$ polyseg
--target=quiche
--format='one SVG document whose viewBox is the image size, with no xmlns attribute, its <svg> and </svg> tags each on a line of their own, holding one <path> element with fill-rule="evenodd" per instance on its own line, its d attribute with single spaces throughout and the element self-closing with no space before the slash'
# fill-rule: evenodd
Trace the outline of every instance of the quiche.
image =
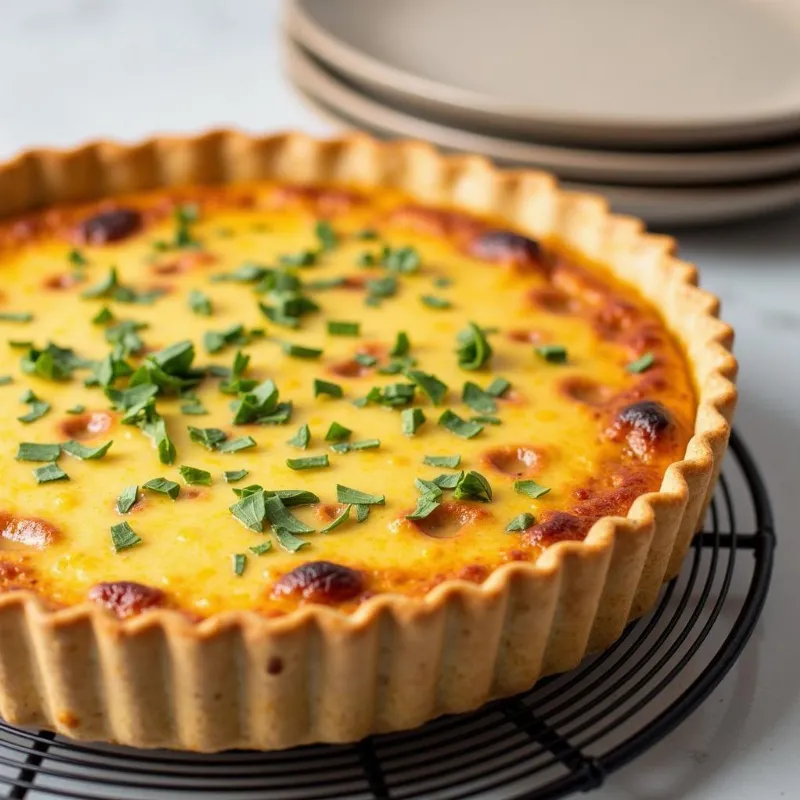
<svg viewBox="0 0 800 800">
<path fill-rule="evenodd" d="M 46 727 L 77 738 L 208 751 L 237 747 L 269 749 L 316 741 L 352 741 L 373 732 L 401 729 L 529 688 L 539 676 L 568 668 L 618 638 L 628 620 L 651 607 L 663 581 L 675 575 L 714 487 L 736 399 L 730 328 L 717 319 L 718 301 L 696 287 L 696 271 L 673 257 L 673 241 L 644 233 L 638 221 L 609 215 L 601 199 L 563 192 L 543 173 L 501 173 L 479 158 L 445 158 L 421 143 L 380 144 L 362 135 L 322 142 L 292 133 L 262 139 L 219 132 L 191 139 L 158 139 L 130 148 L 103 142 L 68 152 L 32 152 L 0 167 L 0 391 L 3 471 L 0 514 L 0 714 L 11 722 Z"/>
</svg>

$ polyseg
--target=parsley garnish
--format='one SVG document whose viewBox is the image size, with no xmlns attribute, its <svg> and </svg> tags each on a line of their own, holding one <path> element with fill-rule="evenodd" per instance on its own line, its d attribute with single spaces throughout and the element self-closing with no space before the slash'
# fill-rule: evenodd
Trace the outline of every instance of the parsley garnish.
<svg viewBox="0 0 800 800">
<path fill-rule="evenodd" d="M 551 491 L 550 488 L 539 485 L 536 481 L 529 479 L 525 480 L 516 480 L 514 483 L 514 487 L 515 491 L 534 499 L 537 499 L 545 495 Z"/>
<path fill-rule="evenodd" d="M 483 426 L 476 422 L 464 420 L 448 408 L 439 418 L 438 424 L 455 434 L 466 439 L 470 439 L 477 435 L 483 430 Z"/>
<path fill-rule="evenodd" d="M 256 446 L 255 440 L 249 436 L 245 436 L 234 439 L 224 441 L 218 445 L 216 449 L 222 453 L 234 453 L 242 450 L 251 448 Z"/>
<path fill-rule="evenodd" d="M 88 263 L 88 261 L 82 253 L 76 248 L 72 248 L 67 255 L 67 259 L 73 266 L 80 267 L 86 266 Z"/>
<path fill-rule="evenodd" d="M 385 505 L 385 495 L 374 495 L 363 492 L 337 484 L 337 502 L 345 504 L 376 505 Z"/>
<path fill-rule="evenodd" d="M 279 261 L 282 265 L 300 267 L 312 266 L 316 263 L 317 253 L 312 250 L 304 250 L 294 254 L 285 254 L 280 256 Z"/>
<path fill-rule="evenodd" d="M 237 553 L 232 555 L 232 561 L 233 571 L 236 576 L 241 576 L 244 572 L 246 566 L 247 556 L 243 553 Z"/>
<path fill-rule="evenodd" d="M 248 550 L 255 555 L 258 556 L 262 555 L 268 552 L 272 549 L 272 541 L 266 540 L 258 545 L 248 547 Z"/>
<path fill-rule="evenodd" d="M 413 436 L 421 425 L 426 421 L 424 413 L 421 408 L 405 408 L 401 413 L 401 429 L 404 436 Z"/>
<path fill-rule="evenodd" d="M 335 249 L 338 244 L 338 237 L 332 226 L 328 221 L 320 220 L 315 227 L 315 234 L 319 242 L 320 249 L 323 251 L 329 251 Z"/>
<path fill-rule="evenodd" d="M 308 424 L 302 424 L 295 435 L 287 441 L 287 444 L 302 449 L 306 449 L 310 441 L 310 430 Z"/>
<path fill-rule="evenodd" d="M 18 450 L 15 457 L 18 461 L 41 462 L 55 462 L 60 456 L 62 447 L 58 444 L 44 444 L 23 442 L 18 445 Z"/>
<path fill-rule="evenodd" d="M 279 527 L 275 527 L 274 532 L 281 547 L 288 552 L 294 553 L 305 546 L 310 546 L 309 542 L 298 538 L 285 528 Z"/>
<path fill-rule="evenodd" d="M 20 399 L 21 402 L 28 404 L 30 408 L 29 412 L 24 415 L 17 417 L 18 421 L 27 424 L 38 420 L 50 411 L 51 407 L 49 403 L 38 398 L 31 390 L 27 390 Z"/>
<path fill-rule="evenodd" d="M 177 248 L 195 248 L 200 246 L 200 242 L 193 236 L 192 225 L 199 219 L 199 210 L 196 204 L 184 204 L 176 207 L 174 211 L 174 217 L 176 225 L 173 245 Z"/>
<path fill-rule="evenodd" d="M 356 265 L 363 268 L 375 266 L 377 259 L 376 255 L 374 253 L 367 251 L 362 251 L 356 258 Z"/>
<path fill-rule="evenodd" d="M 337 321 L 329 320 L 327 323 L 327 331 L 329 335 L 346 336 L 351 336 L 356 337 L 360 335 L 360 322 L 355 322 Z"/>
<path fill-rule="evenodd" d="M 122 491 L 117 499 L 117 511 L 121 514 L 125 514 L 129 512 L 136 502 L 138 494 L 138 486 L 135 485 L 127 487 Z"/>
<path fill-rule="evenodd" d="M 232 483 L 237 482 L 245 478 L 249 473 L 249 471 L 245 469 L 229 471 L 224 471 L 223 475 L 224 479 L 227 483 Z"/>
<path fill-rule="evenodd" d="M 113 550 L 117 553 L 125 549 L 133 547 L 142 543 L 142 539 L 137 535 L 127 521 L 112 525 L 110 529 Z"/>
<path fill-rule="evenodd" d="M 486 478 L 479 473 L 472 471 L 462 472 L 454 488 L 454 497 L 457 499 L 465 499 L 474 500 L 480 502 L 490 502 L 492 499 L 492 490 L 490 485 Z"/>
<path fill-rule="evenodd" d="M 490 358 L 492 354 L 492 350 L 482 330 L 473 322 L 469 322 L 468 327 L 457 335 L 457 352 L 459 366 L 466 370 L 476 370 L 482 367 Z"/>
<path fill-rule="evenodd" d="M 369 304 L 376 305 L 382 299 L 394 296 L 397 291 L 397 279 L 393 276 L 387 276 L 379 279 L 374 279 L 367 281 L 366 286 L 368 293 L 367 300 Z"/>
<path fill-rule="evenodd" d="M 335 421 L 333 421 L 330 426 L 325 436 L 325 441 L 340 442 L 349 439 L 352 433 L 352 430 L 342 425 Z"/>
<path fill-rule="evenodd" d="M 520 514 L 510 521 L 505 530 L 507 532 L 517 532 L 525 530 L 534 524 L 535 520 L 534 516 L 527 512 Z"/>
<path fill-rule="evenodd" d="M 506 379 L 501 377 L 495 377 L 486 389 L 486 393 L 495 398 L 503 396 L 511 386 L 510 382 Z"/>
<path fill-rule="evenodd" d="M 565 347 L 561 345 L 543 345 L 535 348 L 535 353 L 550 363 L 561 364 L 565 364 L 567 361 L 567 351 Z"/>
<path fill-rule="evenodd" d="M 65 410 L 67 414 L 75 415 L 82 414 L 86 409 L 85 405 L 80 404 L 71 407 Z"/>
<path fill-rule="evenodd" d="M 148 327 L 147 323 L 139 322 L 131 320 L 124 320 L 116 324 L 107 328 L 105 332 L 105 339 L 110 343 L 116 345 L 114 355 L 120 359 L 141 352 L 144 348 L 144 343 L 137 332 Z"/>
<path fill-rule="evenodd" d="M 107 276 L 98 283 L 82 292 L 81 297 L 85 299 L 107 298 L 122 303 L 152 304 L 154 300 L 163 294 L 165 290 L 161 289 L 156 289 L 145 291 L 138 291 L 120 283 L 116 267 L 112 267 Z"/>
<path fill-rule="evenodd" d="M 444 310 L 452 308 L 452 304 L 449 300 L 430 295 L 421 295 L 420 299 L 423 304 L 431 309 Z"/>
<path fill-rule="evenodd" d="M 319 468 L 329 467 L 329 459 L 327 453 L 319 456 L 313 456 L 286 460 L 286 464 L 292 469 L 298 471 Z"/>
<path fill-rule="evenodd" d="M 191 310 L 196 314 L 203 316 L 211 316 L 213 312 L 213 306 L 210 297 L 199 290 L 195 289 L 190 291 L 188 298 L 188 303 Z"/>
<path fill-rule="evenodd" d="M 461 457 L 460 455 L 448 456 L 441 456 L 425 455 L 422 462 L 426 465 L 436 467 L 443 467 L 455 469 L 460 465 Z"/>
<path fill-rule="evenodd" d="M 306 359 L 316 359 L 320 357 L 323 351 L 320 349 L 307 347 L 287 342 L 282 342 L 282 351 L 288 356 Z"/>
<path fill-rule="evenodd" d="M 163 494 L 175 501 L 180 491 L 180 484 L 162 477 L 158 477 L 150 480 L 143 484 L 142 488 L 156 493 Z"/>
<path fill-rule="evenodd" d="M 61 445 L 62 450 L 72 456 L 81 460 L 98 460 L 103 458 L 113 443 L 112 440 L 100 446 L 92 448 L 87 447 L 76 441 L 70 440 Z"/>
<path fill-rule="evenodd" d="M 647 352 L 639 358 L 627 365 L 626 369 L 629 373 L 636 374 L 644 372 L 654 365 L 655 359 L 653 352 Z"/>
<path fill-rule="evenodd" d="M 33 320 L 33 314 L 29 312 L 0 312 L 0 322 L 8 322 L 27 323 Z"/>
<path fill-rule="evenodd" d="M 393 346 L 389 353 L 390 356 L 396 358 L 407 356 L 410 350 L 410 341 L 408 335 L 402 331 L 397 333 Z"/>
<path fill-rule="evenodd" d="M 13 378 L 9 375 L 2 375 L 0 378 L 0 386 L 5 386 L 13 383 Z M 68 409 L 66 413 L 71 413 Z"/>
<path fill-rule="evenodd" d="M 181 413 L 188 415 L 198 416 L 201 415 L 207 415 L 209 412 L 202 403 L 196 396 L 186 397 L 186 402 L 182 403 L 180 407 Z"/>
<path fill-rule="evenodd" d="M 220 444 L 226 441 L 228 435 L 223 431 L 216 428 L 208 428 L 202 429 L 190 426 L 188 428 L 191 441 L 201 444 L 211 451 L 216 450 Z"/>
<path fill-rule="evenodd" d="M 376 449 L 380 447 L 381 443 L 380 439 L 368 439 L 355 442 L 342 442 L 332 445 L 330 449 L 339 454 L 344 454 L 352 451 L 356 451 L 372 449 Z"/>
<path fill-rule="evenodd" d="M 483 424 L 498 425 L 502 424 L 502 420 L 498 417 L 489 415 L 478 415 L 470 417 L 471 421 Z"/>
<path fill-rule="evenodd" d="M 360 408 L 366 406 L 372 402 L 392 407 L 397 407 L 407 405 L 413 401 L 416 388 L 415 384 L 399 384 L 390 384 L 383 387 L 372 387 L 366 396 L 353 401 L 353 404 Z"/>
<path fill-rule="evenodd" d="M 327 395 L 336 399 L 343 397 L 343 388 L 337 384 L 319 379 L 314 379 L 313 386 L 313 393 L 315 398 L 321 395 Z"/>
<path fill-rule="evenodd" d="M 447 393 L 448 389 L 447 385 L 433 375 L 416 370 L 407 370 L 404 374 L 410 380 L 418 386 L 434 405 L 440 405 Z"/>
<path fill-rule="evenodd" d="M 464 384 L 462 392 L 462 399 L 465 404 L 475 411 L 481 414 L 492 414 L 497 410 L 497 406 L 490 394 L 482 389 L 476 384 L 468 381 Z"/>
<path fill-rule="evenodd" d="M 340 514 L 329 524 L 320 530 L 320 533 L 327 534 L 341 525 L 349 519 L 352 506 L 348 504 Z"/>
<path fill-rule="evenodd" d="M 381 259 L 382 265 L 391 271 L 402 273 L 412 273 L 417 271 L 421 263 L 421 259 L 419 253 L 412 247 L 405 247 L 393 249 L 387 246 L 383 248 Z"/>
<path fill-rule="evenodd" d="M 188 485 L 200 485 L 211 486 L 211 473 L 205 470 L 184 465 L 180 465 L 179 470 L 180 474 L 184 480 Z"/>
<path fill-rule="evenodd" d="M 243 496 L 229 508 L 234 517 L 246 527 L 257 532 L 263 532 L 266 515 L 266 500 L 264 491 L 259 487 L 253 492 Z"/>
<path fill-rule="evenodd" d="M 235 345 L 243 345 L 250 342 L 250 338 L 246 332 L 242 324 L 234 324 L 221 331 L 207 331 L 204 335 L 203 340 L 205 349 L 212 354 L 218 353 L 228 346 Z"/>
<path fill-rule="evenodd" d="M 77 356 L 73 349 L 60 347 L 50 342 L 44 349 L 30 348 L 27 354 L 22 357 L 20 364 L 23 371 L 28 374 L 34 374 L 45 379 L 57 381 L 68 380 L 76 369 L 88 367 L 91 363 Z"/>
<path fill-rule="evenodd" d="M 69 480 L 69 476 L 55 463 L 49 463 L 47 465 L 34 469 L 33 473 L 37 483 L 39 484 L 56 481 L 65 480 Z"/>
<path fill-rule="evenodd" d="M 363 504 L 355 504 L 356 514 L 356 522 L 360 523 L 364 522 L 368 518 L 370 510 L 370 506 Z"/>
<path fill-rule="evenodd" d="M 425 518 L 439 507 L 442 493 L 437 487 L 433 487 L 432 490 L 424 492 L 417 500 L 415 510 L 411 513 L 406 515 L 406 519 L 416 520 Z"/>
<path fill-rule="evenodd" d="M 310 527 L 295 517 L 289 512 L 280 496 L 276 493 L 266 497 L 265 504 L 266 517 L 273 527 L 284 529 L 291 533 L 311 533 L 314 529 Z"/>
<path fill-rule="evenodd" d="M 374 240 L 378 238 L 378 233 L 375 229 L 371 228 L 364 228 L 352 234 L 354 239 L 361 240 Z"/>
<path fill-rule="evenodd" d="M 103 325 L 112 322 L 114 319 L 114 315 L 108 307 L 104 306 L 91 320 L 92 323 L 98 325 Z"/>
<path fill-rule="evenodd" d="M 234 414 L 233 424 L 238 425 L 257 422 L 261 422 L 278 408 L 279 391 L 272 379 L 268 379 L 240 397 L 240 399 L 231 403 Z"/>
</svg>

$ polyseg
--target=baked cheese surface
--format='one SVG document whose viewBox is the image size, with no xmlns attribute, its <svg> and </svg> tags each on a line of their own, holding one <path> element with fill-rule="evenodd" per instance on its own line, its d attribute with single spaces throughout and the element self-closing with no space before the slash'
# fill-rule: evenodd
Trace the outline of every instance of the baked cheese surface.
<svg viewBox="0 0 800 800">
<path fill-rule="evenodd" d="M 684 356 L 652 306 L 605 270 L 488 220 L 416 204 L 400 195 L 264 183 L 236 188 L 191 188 L 125 197 L 90 206 L 63 208 L 0 224 L 0 345 L 2 582 L 6 588 L 33 587 L 56 607 L 93 599 L 123 616 L 164 605 L 201 617 L 232 608 L 280 614 L 304 602 L 334 603 L 347 611 L 380 591 L 420 595 L 447 578 L 483 581 L 494 567 L 511 560 L 534 560 L 554 541 L 583 538 L 598 516 L 626 513 L 636 496 L 659 488 L 667 465 L 682 458 L 695 421 L 695 393 Z"/>
</svg>

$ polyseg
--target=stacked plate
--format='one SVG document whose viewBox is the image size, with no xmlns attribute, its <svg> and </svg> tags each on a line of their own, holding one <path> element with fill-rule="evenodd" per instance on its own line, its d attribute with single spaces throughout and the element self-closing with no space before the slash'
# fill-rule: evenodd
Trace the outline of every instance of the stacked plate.
<svg viewBox="0 0 800 800">
<path fill-rule="evenodd" d="M 719 222 L 765 213 L 800 202 L 800 0 L 519 0 L 286 0 L 285 64 L 289 78 L 310 104 L 333 121 L 383 137 L 424 138 L 445 149 L 483 154 L 502 164 L 548 169 L 579 190 L 603 193 L 619 211 L 633 213 L 659 225 Z"/>
</svg>

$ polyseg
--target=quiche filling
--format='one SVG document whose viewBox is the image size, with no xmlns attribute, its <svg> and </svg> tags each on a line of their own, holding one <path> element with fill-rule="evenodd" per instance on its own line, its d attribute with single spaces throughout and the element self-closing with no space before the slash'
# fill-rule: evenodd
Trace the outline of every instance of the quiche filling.
<svg viewBox="0 0 800 800">
<path fill-rule="evenodd" d="M 487 218 L 419 205 L 396 193 L 262 183 L 238 187 L 161 190 L 79 207 L 62 207 L 0 224 L 0 393 L 4 481 L 0 489 L 0 586 L 35 589 L 54 608 L 93 600 L 123 618 L 155 608 L 177 608 L 198 619 L 224 610 L 247 609 L 278 616 L 303 603 L 325 603 L 349 611 L 377 592 L 420 596 L 448 578 L 480 582 L 506 561 L 533 561 L 555 541 L 582 539 L 600 516 L 625 515 L 638 495 L 659 489 L 667 465 L 682 458 L 693 429 L 696 395 L 683 353 L 654 309 L 630 287 L 551 242 L 537 242 Z"/>
</svg>

